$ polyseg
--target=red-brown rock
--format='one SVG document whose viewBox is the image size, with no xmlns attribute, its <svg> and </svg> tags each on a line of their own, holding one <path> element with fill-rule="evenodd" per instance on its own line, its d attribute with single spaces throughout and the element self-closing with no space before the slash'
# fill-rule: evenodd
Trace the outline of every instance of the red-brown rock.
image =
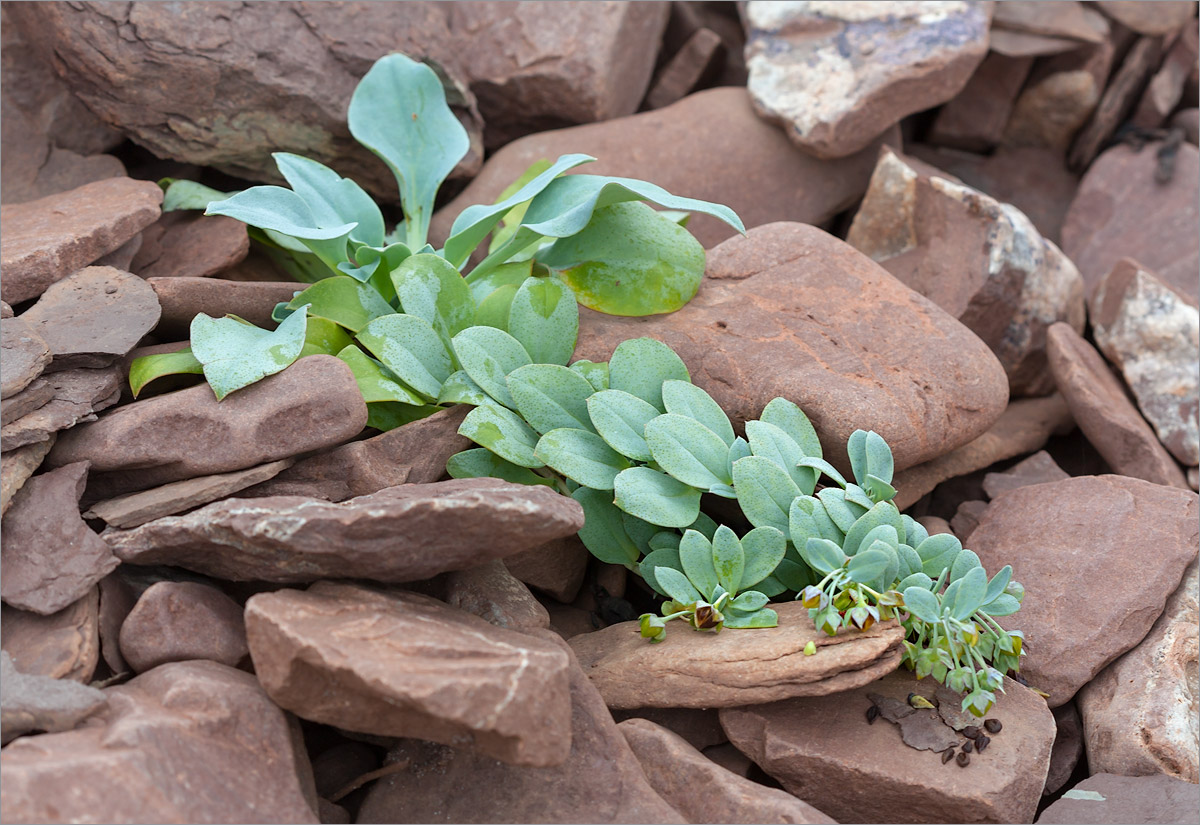
<svg viewBox="0 0 1200 825">
<path fill-rule="evenodd" d="M 1070 149 L 1068 160 L 1073 168 L 1081 170 L 1088 167 L 1117 128 L 1126 118 L 1137 101 L 1137 97 L 1161 61 L 1163 53 L 1163 39 L 1159 37 L 1141 37 L 1130 48 L 1121 64 L 1111 77 L 1090 120 L 1078 134 Z"/>
<path fill-rule="evenodd" d="M 41 615 L 4 605 L 1 609 L 0 645 L 11 657 L 16 668 L 22 673 L 76 681 L 87 684 L 91 680 L 100 657 L 99 618 L 99 589 L 94 587 L 81 598 L 54 614 Z"/>
<path fill-rule="evenodd" d="M 120 397 L 123 376 L 117 367 L 107 367 L 98 369 L 74 369 L 55 372 L 45 377 L 54 392 L 51 400 L 0 428 L 0 448 L 7 452 L 23 446 L 47 441 L 56 433 L 82 422 L 96 421 L 95 413 L 116 404 Z"/>
<path fill-rule="evenodd" d="M 1033 64 L 1033 57 L 1010 57 L 993 52 L 986 56 L 958 96 L 949 101 L 939 112 L 930 129 L 929 140 L 933 144 L 972 151 L 987 151 L 1000 142 L 1017 98 Z"/>
<path fill-rule="evenodd" d="M 1172 33 L 1195 16 L 1195 3 L 1189 0 L 1101 0 L 1096 4 L 1105 15 L 1139 33 L 1146 35 L 1162 35 Z"/>
<path fill-rule="evenodd" d="M 206 216 L 198 212 L 174 211 L 165 214 L 142 232 L 142 243 L 129 268 L 143 278 L 160 277 L 208 277 L 235 265 L 247 257 L 250 247 L 246 224 L 225 216 Z"/>
<path fill-rule="evenodd" d="M 1128 777 L 1103 773 L 1094 775 L 1081 782 L 1044 810 L 1036 821 L 1040 825 L 1068 825 L 1085 822 L 1097 825 L 1121 825 L 1133 821 L 1150 825 L 1188 825 L 1194 818 L 1200 799 L 1200 788 L 1196 784 L 1165 776 L 1146 776 Z"/>
<path fill-rule="evenodd" d="M 37 378 L 32 381 L 22 390 L 14 395 L 4 399 L 4 403 L 0 411 L 0 426 L 9 424 L 28 414 L 37 410 L 49 403 L 54 397 L 55 391 L 54 387 L 46 378 Z"/>
<path fill-rule="evenodd" d="M 15 494 L 36 470 L 54 443 L 55 435 L 51 433 L 46 441 L 38 442 L 4 453 L 0 466 L 0 512 L 7 513 Z"/>
<path fill-rule="evenodd" d="M 241 606 L 216 588 L 193 582 L 163 582 L 153 584 L 143 592 L 121 626 L 120 635 L 120 650 L 123 658 L 135 673 L 143 673 L 165 663 L 198 659 L 208 660 L 231 666 L 237 666 L 249 652 Z"/>
<path fill-rule="evenodd" d="M 305 284 L 290 282 L 240 282 L 217 278 L 185 276 L 155 277 L 143 274 L 155 292 L 162 307 L 162 318 L 156 330 L 156 336 L 169 340 L 183 340 L 188 339 L 191 321 L 201 312 L 217 319 L 231 313 L 261 327 L 270 327 L 273 322 L 271 315 L 277 303 L 290 301 L 296 293 L 306 288 Z"/>
<path fill-rule="evenodd" d="M 1075 702 L 1071 701 L 1052 710 L 1055 719 L 1056 731 L 1049 769 L 1043 795 L 1053 794 L 1063 787 L 1070 779 L 1080 759 L 1084 754 L 1084 743 L 1081 718 Z"/>
<path fill-rule="evenodd" d="M 1046 451 L 1040 450 L 1003 472 L 989 473 L 983 479 L 983 490 L 990 500 L 1009 490 L 1032 485 L 1060 481 L 1069 477 Z"/>
<path fill-rule="evenodd" d="M 525 584 L 552 597 L 566 605 L 574 600 L 580 589 L 591 556 L 578 537 L 572 535 L 548 542 L 540 546 L 519 552 L 504 559 L 505 566 L 514 577 Z"/>
<path fill-rule="evenodd" d="M 23 390 L 42 373 L 51 360 L 50 346 L 29 322 L 21 318 L 10 318 L 0 328 L 0 350 L 4 364 L 3 377 L 0 381 L 0 396 L 6 400 Z"/>
<path fill-rule="evenodd" d="M 543 629 L 550 627 L 548 611 L 535 599 L 526 586 L 512 575 L 502 560 L 494 560 L 468 569 L 447 574 L 445 600 L 447 604 L 478 616 L 499 627 L 516 630 Z"/>
<path fill-rule="evenodd" d="M 88 717 L 96 713 L 108 702 L 102 691 L 75 682 L 22 673 L 17 670 L 8 654 L 5 650 L 0 656 L 0 665 L 4 686 L 0 708 L 0 740 L 5 744 L 18 735 L 32 731 L 52 732 L 70 730 Z"/>
</svg>

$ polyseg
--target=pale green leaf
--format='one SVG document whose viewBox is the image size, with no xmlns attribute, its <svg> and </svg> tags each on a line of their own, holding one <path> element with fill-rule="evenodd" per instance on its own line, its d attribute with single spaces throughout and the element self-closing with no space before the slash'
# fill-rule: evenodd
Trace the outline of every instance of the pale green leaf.
<svg viewBox="0 0 1200 825">
<path fill-rule="evenodd" d="M 191 350 L 195 358 L 202 364 L 205 377 L 219 401 L 231 393 L 284 369 L 298 358 L 303 347 L 307 318 L 306 307 L 297 310 L 273 331 L 267 331 L 232 317 L 214 319 L 203 313 L 198 314 L 192 321 L 190 329 Z"/>
<path fill-rule="evenodd" d="M 404 313 L 425 319 L 447 342 L 455 335 L 475 322 L 476 306 L 466 282 L 452 265 L 436 254 L 425 253 L 408 256 L 391 274 L 391 280 Z"/>
<path fill-rule="evenodd" d="M 516 465 L 529 468 L 543 467 L 545 463 L 534 455 L 539 437 L 517 414 L 508 409 L 491 404 L 476 407 L 468 413 L 458 431 L 462 435 Z"/>
<path fill-rule="evenodd" d="M 407 385 L 432 402 L 439 396 L 442 384 L 451 374 L 453 366 L 451 355 L 442 339 L 428 322 L 418 317 L 405 314 L 390 314 L 371 321 L 357 336 L 358 341 Z"/>
<path fill-rule="evenodd" d="M 731 423 L 728 417 L 717 403 L 707 392 L 687 381 L 673 379 L 662 382 L 662 395 L 665 408 L 668 413 L 682 415 L 696 420 L 716 434 L 728 445 L 732 446 L 736 437 Z"/>
<path fill-rule="evenodd" d="M 789 515 L 792 503 L 802 493 L 790 476 L 776 464 L 768 459 L 752 455 L 739 460 L 733 464 L 733 481 L 742 510 L 751 524 L 757 527 L 770 526 L 784 532 L 789 530 Z"/>
<path fill-rule="evenodd" d="M 649 421 L 644 428 L 645 440 L 656 463 L 671 476 L 686 484 L 703 489 L 732 482 L 728 474 L 728 447 L 720 437 L 694 419 L 682 415 L 664 414 Z"/>
<path fill-rule="evenodd" d="M 518 466 L 501 458 L 486 448 L 475 448 L 455 454 L 447 462 L 446 471 L 453 478 L 469 478 L 490 477 L 527 485 L 555 486 L 553 480 L 539 475 L 528 468 Z"/>
<path fill-rule="evenodd" d="M 203 366 L 195 357 L 189 347 L 175 352 L 154 354 L 135 358 L 130 366 L 129 381 L 133 397 L 136 399 L 146 385 L 159 378 L 170 375 L 195 374 L 203 374 Z"/>
<path fill-rule="evenodd" d="M 543 434 L 558 428 L 570 428 L 594 431 L 588 409 L 587 399 L 594 394 L 594 390 L 584 377 L 564 366 L 553 364 L 536 363 L 520 367 L 507 376 L 506 383 L 517 410 L 536 432 Z"/>
<path fill-rule="evenodd" d="M 512 300 L 507 329 L 523 345 L 535 363 L 567 365 L 575 348 L 579 323 L 579 314 L 575 296 L 565 285 L 553 278 L 537 277 L 525 280 L 517 290 Z"/>
<path fill-rule="evenodd" d="M 685 531 L 678 545 L 679 560 L 687 577 L 700 592 L 705 599 L 712 600 L 714 592 L 719 582 L 715 567 L 712 544 L 701 533 L 690 529 Z"/>
<path fill-rule="evenodd" d="M 662 384 L 671 379 L 689 381 L 690 377 L 686 367 L 678 355 L 665 344 L 652 338 L 638 338 L 624 341 L 616 347 L 609 362 L 609 384 L 612 389 L 625 391 L 646 401 L 661 411 L 665 411 L 662 395 Z"/>
<path fill-rule="evenodd" d="M 611 490 L 617 474 L 631 465 L 625 458 L 610 447 L 597 435 L 589 430 L 565 428 L 552 429 L 540 438 L 535 449 L 536 457 L 555 470 L 583 486 L 601 490 Z"/>
<path fill-rule="evenodd" d="M 286 305 L 288 310 L 293 311 L 305 304 L 310 304 L 309 316 L 330 320 L 357 334 L 373 320 L 396 312 L 379 294 L 373 287 L 346 276 L 337 276 L 324 279 L 308 287 L 298 294 Z"/>
<path fill-rule="evenodd" d="M 756 527 L 744 535 L 741 540 L 745 558 L 744 570 L 737 589 L 741 590 L 752 587 L 774 573 L 785 556 L 787 541 L 785 535 L 774 527 Z"/>
<path fill-rule="evenodd" d="M 622 513 L 613 503 L 611 493 L 580 486 L 571 496 L 582 505 L 585 516 L 584 526 L 578 534 L 582 542 L 593 555 L 603 562 L 627 566 L 635 563 L 639 555 L 638 548 L 626 533 L 622 520 Z"/>
<path fill-rule="evenodd" d="M 507 386 L 506 378 L 508 374 L 523 366 L 530 364 L 531 360 L 521 343 L 504 331 L 488 326 L 474 326 L 460 331 L 451 341 L 454 352 L 462 367 L 477 385 L 498 402 L 511 409 L 516 405 Z"/>
<path fill-rule="evenodd" d="M 664 527 L 684 528 L 692 524 L 698 516 L 701 492 L 672 478 L 664 473 L 645 467 L 633 467 L 620 472 L 614 481 L 615 503 L 622 510 L 646 521 Z"/>
<path fill-rule="evenodd" d="M 596 430 L 608 444 L 629 458 L 640 461 L 649 461 L 652 457 L 644 436 L 645 425 L 660 414 L 659 410 L 643 399 L 621 390 L 602 390 L 588 398 L 587 405 L 590 418 Z"/>
<path fill-rule="evenodd" d="M 735 594 L 739 591 L 745 565 L 745 556 L 741 542 L 729 527 L 722 525 L 717 529 L 712 542 L 713 565 L 719 582 L 724 589 L 731 594 Z"/>
<path fill-rule="evenodd" d="M 316 161 L 299 155 L 275 151 L 272 155 L 279 170 L 293 190 L 309 207 L 320 226 L 334 226 L 355 223 L 356 227 L 349 232 L 350 239 L 371 247 L 381 247 L 384 242 L 384 219 L 376 203 L 358 184 Z"/>
<path fill-rule="evenodd" d="M 337 357 L 349 365 L 365 401 L 369 403 L 387 401 L 403 402 L 412 405 L 424 405 L 424 400 L 418 395 L 405 386 L 379 362 L 371 358 L 356 346 L 350 345 L 337 352 Z"/>
</svg>

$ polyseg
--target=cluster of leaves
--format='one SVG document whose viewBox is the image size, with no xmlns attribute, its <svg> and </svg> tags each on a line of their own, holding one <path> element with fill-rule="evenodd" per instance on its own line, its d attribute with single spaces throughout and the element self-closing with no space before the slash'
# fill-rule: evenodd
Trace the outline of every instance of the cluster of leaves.
<svg viewBox="0 0 1200 825">
<path fill-rule="evenodd" d="M 562 332 L 577 324 L 577 303 L 613 314 L 641 315 L 675 311 L 693 297 L 704 274 L 704 251 L 675 213 L 659 212 L 644 203 L 717 216 L 742 232 L 741 220 L 727 207 L 677 196 L 644 181 L 565 172 L 594 159 L 576 153 L 536 164 L 492 204 L 470 206 L 457 217 L 442 250 L 426 243 L 437 190 L 469 149 L 468 135 L 446 102 L 442 83 L 431 67 L 395 53 L 379 60 L 359 83 L 349 104 L 348 125 L 354 137 L 388 164 L 399 185 L 403 218 L 389 233 L 381 209 L 361 187 L 318 162 L 290 153 L 275 153 L 277 168 L 290 187 L 258 186 L 231 195 L 183 180 L 169 184 L 164 209 L 197 208 L 247 222 L 254 238 L 291 261 L 290 272 L 313 285 L 275 309 L 276 330 L 262 330 L 235 316 L 218 319 L 199 314 L 192 324 L 190 350 L 139 360 L 130 377 L 135 392 L 160 375 L 202 372 L 219 398 L 279 371 L 306 354 L 328 353 L 350 364 L 372 412 L 372 425 L 385 429 L 429 413 L 432 407 L 474 391 L 452 379 L 493 342 L 487 328 L 511 332 L 538 362 L 564 364 L 571 353 L 537 341 L 546 325 Z M 491 236 L 486 256 L 464 274 L 475 248 Z M 511 346 L 495 355 L 507 365 L 519 357 Z"/>
</svg>

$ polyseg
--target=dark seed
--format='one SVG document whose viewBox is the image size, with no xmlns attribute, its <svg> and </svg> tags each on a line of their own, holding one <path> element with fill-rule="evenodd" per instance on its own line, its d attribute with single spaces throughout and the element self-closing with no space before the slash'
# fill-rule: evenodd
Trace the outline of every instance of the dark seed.
<svg viewBox="0 0 1200 825">
<path fill-rule="evenodd" d="M 868 724 L 873 724 L 878 717 L 880 712 L 878 706 L 872 704 L 868 709 L 866 713 Z"/>
<path fill-rule="evenodd" d="M 943 764 L 945 764 L 955 757 L 955 748 L 950 748 L 941 753 L 941 760 Z"/>
<path fill-rule="evenodd" d="M 987 747 L 991 740 L 989 736 L 984 735 L 975 740 L 976 750 L 981 753 Z"/>
<path fill-rule="evenodd" d="M 984 722 L 984 726 L 989 733 L 996 734 L 1002 730 L 1002 723 L 996 719 L 988 719 Z"/>
<path fill-rule="evenodd" d="M 965 767 L 969 765 L 970 759 L 967 753 L 959 753 L 956 758 L 957 764 L 961 767 Z"/>
<path fill-rule="evenodd" d="M 974 739 L 980 735 L 982 731 L 978 726 L 971 725 L 973 726 L 967 726 L 962 730 L 962 734 L 970 739 Z"/>
<path fill-rule="evenodd" d="M 971 753 L 974 747 L 974 743 L 971 739 L 962 744 L 962 752 L 967 754 Z"/>
</svg>

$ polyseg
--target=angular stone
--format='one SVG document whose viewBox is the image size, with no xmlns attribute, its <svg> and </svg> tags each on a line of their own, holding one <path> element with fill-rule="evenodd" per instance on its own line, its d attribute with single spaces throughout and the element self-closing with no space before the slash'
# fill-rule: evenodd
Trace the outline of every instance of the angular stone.
<svg viewBox="0 0 1200 825">
<path fill-rule="evenodd" d="M 1002 732 L 994 736 L 986 754 L 972 755 L 968 769 L 941 762 L 940 754 L 905 747 L 897 726 L 879 722 L 869 726 L 865 718 L 871 692 L 904 702 L 911 691 L 930 697 L 936 684 L 929 679 L 919 681 L 903 669 L 851 692 L 720 711 L 722 723 L 732 742 L 792 794 L 843 822 L 941 821 L 948 822 L 1031 822 L 1036 811 L 1049 763 L 1054 731 L 1054 720 L 1041 697 L 1008 678 L 989 716 L 1002 722 Z"/>
<path fill-rule="evenodd" d="M 620 823 L 681 823 L 686 821 L 652 789 L 638 761 L 608 711 L 596 689 L 573 661 L 569 670 L 571 706 L 570 756 L 560 766 L 541 768 L 509 765 L 471 751 L 410 739 L 402 740 L 388 755 L 385 766 L 395 766 L 395 771 L 373 783 L 359 812 L 358 823 L 472 823 L 497 822 Z M 555 639 L 547 631 L 541 638 Z"/>
<path fill-rule="evenodd" d="M 916 520 L 924 527 L 931 536 L 938 533 L 954 535 L 953 531 L 948 521 L 942 518 L 935 516 L 922 516 Z"/>
<path fill-rule="evenodd" d="M 4 682 L 3 700 L 0 706 L 0 740 L 5 744 L 17 736 L 32 731 L 53 732 L 71 730 L 88 717 L 96 713 L 107 704 L 107 698 L 102 691 L 74 682 L 18 672 L 6 650 L 0 653 L 0 670 Z"/>
<path fill-rule="evenodd" d="M 55 390 L 54 386 L 46 378 L 36 378 L 27 385 L 25 389 L 5 399 L 0 414 L 0 426 L 9 424 L 44 406 L 54 398 Z"/>
<path fill-rule="evenodd" d="M 9 159 L 7 151 L 2 165 L 5 172 L 0 190 L 0 200 L 5 204 L 21 204 L 60 194 L 97 181 L 127 177 L 127 169 L 120 159 L 108 154 L 84 155 L 40 142 L 36 139 L 38 156 L 44 158 L 39 162 L 29 158 L 23 163 Z M 4 116 L 6 124 L 11 110 L 6 107 Z"/>
<path fill-rule="evenodd" d="M 569 640 L 584 670 L 612 709 L 655 707 L 722 708 L 851 690 L 895 669 L 902 653 L 903 631 L 893 622 L 878 624 L 866 632 L 846 631 L 832 638 L 814 626 L 802 604 L 794 601 L 771 605 L 779 615 L 778 628 L 700 633 L 683 624 L 669 629 L 664 642 L 651 644 L 637 633 L 637 621 L 620 623 Z M 804 648 L 811 640 L 817 647 L 816 655 L 804 655 Z"/>
<path fill-rule="evenodd" d="M 988 506 L 987 502 L 980 500 L 968 500 L 959 504 L 950 524 L 953 534 L 965 543 L 969 541 L 972 534 L 977 527 Z"/>
<path fill-rule="evenodd" d="M 1164 35 L 1175 31 L 1195 16 L 1195 3 L 1188 0 L 1101 0 L 1096 4 L 1103 13 L 1114 20 L 1143 35 Z"/>
<path fill-rule="evenodd" d="M 160 277 L 208 277 L 240 262 L 247 256 L 250 247 L 246 224 L 225 216 L 206 216 L 198 212 L 175 211 L 165 214 L 143 232 L 143 244 L 131 264 L 131 269 L 143 278 Z"/>
<path fill-rule="evenodd" d="M 1177 128 L 1183 130 L 1185 139 L 1194 146 L 1200 144 L 1200 108 L 1192 108 L 1180 109 L 1172 118 L 1170 122 L 1171 128 Z"/>
<path fill-rule="evenodd" d="M 504 560 L 505 566 L 514 577 L 525 584 L 547 594 L 565 605 L 574 600 L 580 589 L 591 556 L 578 537 L 573 535 L 551 541 L 536 547 L 507 556 Z"/>
<path fill-rule="evenodd" d="M 1033 57 L 1055 55 L 1080 48 L 1080 41 L 1058 37 L 1050 37 L 1014 31 L 993 27 L 989 33 L 989 50 L 1010 57 Z"/>
<path fill-rule="evenodd" d="M 971 537 L 971 546 L 989 571 L 1010 563 L 1026 591 L 1020 612 L 999 622 L 1023 630 L 1027 644 L 1020 671 L 1030 684 L 1049 694 L 1050 707 L 1062 705 L 1106 666 L 1146 637 L 1171 593 L 1178 588 L 1185 568 L 1197 555 L 1200 526 L 1200 501 L 1196 494 L 1124 476 L 1082 476 L 1010 491 L 993 500 Z"/>
<path fill-rule="evenodd" d="M 703 751 L 722 744 L 728 744 L 728 739 L 721 726 L 717 709 L 683 708 L 656 708 L 652 707 L 627 710 L 613 710 L 613 719 L 619 723 L 632 719 L 646 720 L 677 735 L 694 748 Z"/>
<path fill-rule="evenodd" d="M 761 774 L 761 769 L 731 743 L 726 742 L 703 749 L 702 753 L 705 757 L 720 766 L 740 777 L 747 779 L 756 771 Z"/>
<path fill-rule="evenodd" d="M 990 500 L 1005 492 L 1022 487 L 1064 480 L 1070 477 L 1045 450 L 1041 450 L 1003 472 L 989 473 L 983 479 L 983 489 Z"/>
<path fill-rule="evenodd" d="M 651 786 L 690 822 L 755 823 L 777 822 L 786 823 L 832 823 L 836 822 L 810 805 L 786 792 L 763 786 L 735 774 L 714 762 L 676 734 L 645 719 L 631 719 L 617 725 L 639 760 Z"/>
<path fill-rule="evenodd" d="M 556 644 L 492 625 L 479 618 L 417 594 L 384 594 L 356 586 L 322 582 L 304 592 L 288 590 L 259 594 L 247 601 L 246 620 L 251 653 L 259 680 L 276 703 L 308 720 L 378 735 L 414 737 L 472 750 L 510 764 L 544 767 L 561 764 L 571 751 L 568 657 Z"/>
<path fill-rule="evenodd" d="M 15 496 L 11 510 L 5 516 L 2 529 L 0 596 L 10 605 L 44 615 L 55 613 L 86 595 L 98 581 L 117 566 L 118 562 L 103 539 L 91 531 L 79 516 L 78 502 L 85 486 L 88 470 L 86 463 L 77 463 L 56 469 L 29 480 Z"/>
<path fill-rule="evenodd" d="M 308 582 L 324 578 L 361 578 L 385 582 L 419 581 L 447 571 L 464 569 L 579 530 L 583 522 L 582 508 L 575 501 L 544 488 L 535 488 L 492 479 L 466 479 L 428 484 L 402 485 L 337 504 L 299 497 L 221 500 L 184 516 L 166 517 L 130 530 L 106 530 L 104 537 L 123 561 L 135 564 L 170 564 L 232 581 Z"/>
<path fill-rule="evenodd" d="M 48 459 L 52 467 L 81 460 L 91 461 L 94 472 L 127 471 L 122 478 L 135 490 L 179 480 L 239 470 L 341 442 L 359 433 L 366 424 L 367 410 L 348 365 L 330 355 L 315 355 L 300 359 L 288 368 L 239 391 L 219 402 L 207 384 L 126 404 L 95 423 L 75 428 L 60 438 Z"/>
<path fill-rule="evenodd" d="M 1129 259 L 1121 259 L 1098 286 L 1089 303 L 1090 316 L 1097 346 L 1121 372 L 1147 421 L 1154 427 L 1162 444 L 1186 467 L 1200 463 L 1200 311 L 1156 276 Z"/>
<path fill-rule="evenodd" d="M 898 143 L 898 134 L 890 132 L 849 158 L 824 162 L 797 150 L 779 129 L 756 116 L 745 88 L 727 87 L 700 91 L 666 108 L 611 121 L 528 136 L 498 151 L 462 193 L 436 213 L 430 232 L 431 243 L 443 243 L 456 216 L 470 204 L 494 202 L 501 192 L 537 160 L 580 151 L 598 159 L 577 169 L 580 173 L 639 178 L 656 184 L 673 193 L 728 204 L 749 228 L 783 220 L 822 225 L 858 200 L 865 190 L 878 148 L 883 142 Z M 696 213 L 687 227 L 707 249 L 737 234 L 733 228 L 715 218 Z"/>
<path fill-rule="evenodd" d="M 115 366 L 98 369 L 74 369 L 55 372 L 46 376 L 54 392 L 53 398 L 39 408 L 0 428 L 0 449 L 6 452 L 52 438 L 54 434 L 77 424 L 96 420 L 95 413 L 116 404 L 120 397 L 123 374 Z"/>
<path fill-rule="evenodd" d="M 1084 752 L 1084 744 L 1081 717 L 1074 701 L 1053 709 L 1056 731 L 1046 783 L 1043 792 L 1043 796 L 1055 793 L 1068 782 Z"/>
<path fill-rule="evenodd" d="M 199 661 L 169 664 L 103 692 L 108 699 L 108 712 L 97 722 L 77 730 L 18 740 L 0 753 L 5 785 L 0 805 L 5 821 L 204 822 L 318 822 L 305 799 L 297 773 L 297 759 L 285 714 L 269 700 L 252 675 L 216 663 Z M 64 795 L 64 786 L 75 790 Z"/>
<path fill-rule="evenodd" d="M 1008 0 L 996 6 L 992 20 L 992 26 L 1046 36 L 1067 38 L 1088 42 L 1099 42 L 1104 35 L 1090 26 L 1082 2 L 1059 2 L 1051 4 L 1042 3 L 1035 0 Z"/>
<path fill-rule="evenodd" d="M 876 4 L 814 2 L 799 4 L 752 2 L 746 5 L 748 87 L 756 108 L 766 119 L 781 124 L 791 139 L 805 151 L 822 158 L 839 158 L 859 151 L 890 126 L 910 114 L 944 103 L 959 94 L 987 52 L 990 8 L 977 2 L 941 3 L 911 2 L 901 6 L 880 6 Z"/>
<path fill-rule="evenodd" d="M 92 266 L 83 269 L 51 285 L 21 318 L 31 325 L 49 345 L 55 369 L 104 367 L 128 353 L 144 335 L 155 327 L 161 314 L 158 299 L 144 280 L 130 273 L 106 266 Z"/>
<path fill-rule="evenodd" d="M 99 582 L 100 601 L 99 608 L 99 631 L 100 653 L 105 662 L 114 674 L 131 672 L 131 668 L 121 655 L 119 639 L 121 627 L 137 601 L 137 593 L 118 569 Z"/>
<path fill-rule="evenodd" d="M 456 431 L 470 408 L 462 404 L 364 440 L 351 442 L 299 461 L 273 478 L 243 492 L 245 497 L 302 495 L 336 502 L 372 493 L 401 484 L 422 484 L 435 482 L 444 476 L 447 459 L 473 445 Z"/>
<path fill-rule="evenodd" d="M 1112 373 L 1098 352 L 1066 324 L 1052 326 L 1047 335 L 1047 348 L 1051 370 L 1079 428 L 1115 472 L 1159 484 L 1185 488 L 1186 480 L 1183 473 L 1127 396 L 1120 382 Z"/>
<path fill-rule="evenodd" d="M 1165 776 L 1147 776 L 1127 777 L 1103 773 L 1094 775 L 1081 782 L 1044 810 L 1037 820 L 1038 825 L 1067 825 L 1084 822 L 1099 825 L 1114 825 L 1135 822 L 1151 825 L 1186 825 L 1194 820 L 1197 807 L 1200 802 L 1200 788 L 1196 784 Z"/>
<path fill-rule="evenodd" d="M 191 322 L 200 312 L 218 318 L 232 313 L 263 328 L 273 324 L 271 314 L 278 303 L 290 301 L 295 294 L 306 288 L 306 284 L 291 282 L 240 282 L 217 278 L 185 276 L 157 277 L 143 275 L 154 290 L 162 307 L 162 318 L 156 330 L 157 336 L 171 340 L 187 340 Z"/>
<path fill-rule="evenodd" d="M 552 599 L 542 599 L 543 606 L 545 606 L 550 616 L 550 629 L 566 642 L 578 635 L 595 631 L 602 624 L 591 612 L 568 604 L 564 604 Z"/>
<path fill-rule="evenodd" d="M 520 630 L 549 627 L 549 613 L 532 595 L 527 587 L 512 575 L 501 560 L 494 560 L 481 565 L 448 574 L 446 578 L 446 593 L 444 601 L 450 605 L 478 616 L 499 627 Z"/>
<path fill-rule="evenodd" d="M 856 250 L 814 227 L 784 222 L 754 229 L 709 251 L 706 277 L 696 297 L 685 308 L 666 316 L 619 318 L 582 309 L 576 357 L 606 362 L 619 341 L 647 334 L 671 346 L 688 366 L 694 382 L 709 392 L 736 423 L 757 418 L 770 399 L 781 395 L 799 405 L 811 419 L 832 462 L 844 461 L 846 440 L 855 428 L 872 429 L 889 441 L 898 471 L 941 455 L 979 436 L 997 420 L 1007 401 L 1007 381 L 1001 365 L 983 342 L 933 303 L 916 294 Z"/>
<path fill-rule="evenodd" d="M 22 673 L 87 683 L 91 681 L 100 657 L 99 620 L 99 588 L 93 587 L 82 598 L 53 614 L 41 615 L 21 610 L 5 605 L 0 610 L 2 617 L 2 647 Z"/>
<path fill-rule="evenodd" d="M 2 292 L 5 301 L 12 304 L 38 297 L 53 283 L 90 264 L 105 254 L 116 249 L 159 217 L 163 191 L 154 183 L 126 178 L 113 178 L 90 183 L 70 191 L 26 203 L 0 206 L 0 219 L 5 227 L 0 250 L 0 264 L 4 272 Z"/>
<path fill-rule="evenodd" d="M 213 661 L 233 667 L 239 664 L 249 652 L 241 606 L 215 587 L 192 582 L 163 582 L 153 584 L 143 592 L 121 626 L 119 639 L 121 655 L 135 673 L 143 673 L 165 663 L 198 659 Z"/>
<path fill-rule="evenodd" d="M 709 29 L 697 29 L 663 67 L 654 80 L 644 102 L 646 109 L 658 109 L 678 101 L 692 91 L 705 75 L 711 71 L 723 51 L 721 35 Z"/>
<path fill-rule="evenodd" d="M 1196 24 L 1181 28 L 1179 36 L 1168 51 L 1162 65 L 1153 77 L 1141 98 L 1131 119 L 1133 125 L 1144 128 L 1157 128 L 1163 125 L 1178 105 L 1183 95 L 1185 84 L 1191 72 L 1196 70 L 1198 51 L 1198 36 Z"/>
<path fill-rule="evenodd" d="M 51 360 L 50 347 L 35 327 L 23 318 L 11 318 L 0 327 L 0 349 L 4 363 L 3 378 L 0 382 L 0 397 L 7 399 L 24 389 L 41 374 Z"/>
<path fill-rule="evenodd" d="M 55 435 L 51 434 L 46 441 L 38 442 L 4 453 L 0 466 L 0 492 L 2 512 L 7 513 L 14 496 L 37 469 L 54 443 Z"/>
<path fill-rule="evenodd" d="M 930 128 L 929 141 L 934 144 L 973 151 L 987 151 L 1000 141 L 1018 95 L 1033 63 L 1033 57 L 1012 58 L 993 52 L 986 56 L 960 94 L 943 106 Z"/>
<path fill-rule="evenodd" d="M 1200 663 L 1199 613 L 1197 592 L 1200 569 L 1195 561 L 1186 570 L 1180 587 L 1168 598 L 1163 612 L 1146 637 L 1135 648 L 1108 666 L 1080 690 L 1077 701 L 1083 720 L 1083 732 L 1087 747 L 1089 770 L 1093 773 L 1116 773 L 1124 776 L 1164 774 L 1193 783 L 1200 782 L 1200 686 L 1197 674 Z"/>
<path fill-rule="evenodd" d="M 1074 169 L 1083 169 L 1089 166 L 1118 127 L 1126 118 L 1137 101 L 1137 97 L 1161 61 L 1163 53 L 1163 40 L 1159 37 L 1141 37 L 1132 46 L 1118 69 L 1113 73 L 1091 118 L 1075 138 L 1068 156 L 1068 162 Z"/>
</svg>

